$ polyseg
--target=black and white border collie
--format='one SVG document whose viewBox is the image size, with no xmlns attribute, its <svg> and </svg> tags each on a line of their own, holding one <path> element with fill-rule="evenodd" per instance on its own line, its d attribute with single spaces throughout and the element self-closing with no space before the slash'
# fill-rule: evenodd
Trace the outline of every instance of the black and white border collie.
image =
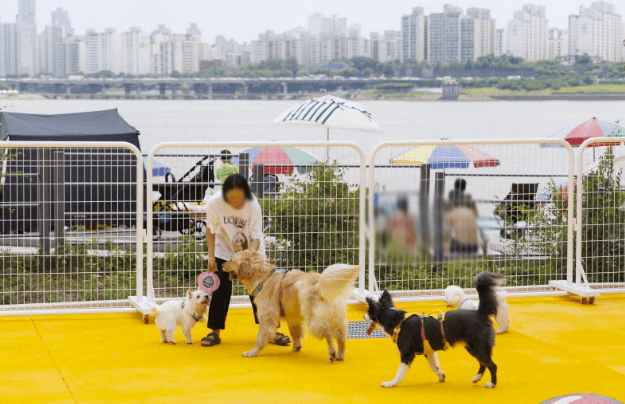
<svg viewBox="0 0 625 404">
<path fill-rule="evenodd" d="M 476 276 L 472 283 L 478 292 L 480 302 L 478 310 L 453 310 L 445 313 L 444 319 L 420 315 L 406 315 L 408 312 L 394 308 L 390 293 L 385 290 L 379 299 L 370 296 L 366 298 L 369 307 L 365 319 L 372 322 L 368 334 L 378 326 L 396 342 L 401 356 L 401 363 L 393 380 L 381 383 L 382 387 L 393 387 L 402 381 L 416 355 L 424 355 L 433 371 L 438 375 L 440 383 L 445 380 L 445 373 L 441 370 L 436 351 L 445 349 L 459 342 L 464 343 L 466 350 L 479 361 L 479 371 L 471 381 L 476 384 L 482 377 L 487 367 L 491 375 L 491 381 L 485 384 L 489 388 L 494 388 L 497 383 L 497 366 L 492 360 L 492 351 L 495 341 L 495 333 L 490 316 L 496 315 L 498 302 L 494 288 L 505 281 L 505 275 L 483 272 Z"/>
</svg>

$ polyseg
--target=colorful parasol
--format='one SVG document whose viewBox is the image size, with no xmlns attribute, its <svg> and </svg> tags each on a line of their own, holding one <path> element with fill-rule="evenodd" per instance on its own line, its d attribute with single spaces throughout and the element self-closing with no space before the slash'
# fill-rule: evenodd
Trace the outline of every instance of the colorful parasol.
<svg viewBox="0 0 625 404">
<path fill-rule="evenodd" d="M 396 165 L 414 165 L 429 164 L 431 169 L 456 168 L 467 168 L 472 164 L 475 168 L 486 167 L 496 167 L 500 163 L 498 159 L 484 152 L 473 146 L 461 145 L 443 145 L 429 146 L 418 146 L 401 155 L 391 159 L 390 163 Z"/>
<path fill-rule="evenodd" d="M 321 159 L 302 149 L 294 147 L 255 147 L 241 151 L 248 154 L 251 166 L 258 164 L 264 164 L 264 174 L 292 174 L 296 168 L 299 174 L 304 174 L 310 170 L 310 166 L 318 163 Z M 234 163 L 238 165 L 238 158 L 234 158 Z"/>
<path fill-rule="evenodd" d="M 555 132 L 549 136 L 549 138 L 566 140 L 571 145 L 576 146 L 580 145 L 586 140 L 593 137 L 625 137 L 625 128 L 620 126 L 616 123 L 607 122 L 594 117 L 579 124 L 567 126 Z M 590 146 L 609 146 L 615 143 L 595 143 Z M 552 147 L 555 145 L 544 143 L 542 147 Z"/>
</svg>

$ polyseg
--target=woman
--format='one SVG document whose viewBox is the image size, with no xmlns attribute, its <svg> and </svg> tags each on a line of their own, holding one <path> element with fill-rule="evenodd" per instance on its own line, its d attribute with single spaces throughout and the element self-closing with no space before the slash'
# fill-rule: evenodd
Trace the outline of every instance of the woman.
<svg viewBox="0 0 625 404">
<path fill-rule="evenodd" d="M 208 252 L 208 271 L 214 272 L 220 278 L 220 287 L 213 293 L 209 308 L 208 322 L 207 327 L 212 331 L 200 341 L 202 346 L 214 346 L 221 342 L 220 331 L 224 329 L 232 291 L 232 283 L 227 272 L 223 271 L 223 264 L 230 260 L 235 251 L 251 248 L 265 254 L 262 231 L 262 212 L 258 201 L 254 196 L 246 179 L 241 174 L 232 174 L 224 181 L 221 193 L 215 193 L 207 202 L 207 225 L 206 236 Z M 291 342 L 288 336 L 278 333 L 277 337 L 272 343 L 279 345 L 287 345 Z M 256 324 L 258 324 L 255 305 L 251 296 L 252 303 Z"/>
</svg>

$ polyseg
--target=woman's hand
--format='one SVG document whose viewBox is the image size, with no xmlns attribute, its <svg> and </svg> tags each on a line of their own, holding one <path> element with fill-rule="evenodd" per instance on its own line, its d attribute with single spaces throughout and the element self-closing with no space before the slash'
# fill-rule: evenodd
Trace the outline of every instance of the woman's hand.
<svg viewBox="0 0 625 404">
<path fill-rule="evenodd" d="M 208 261 L 207 270 L 210 272 L 216 272 L 217 268 L 215 258 L 213 257 L 209 257 Z"/>
</svg>

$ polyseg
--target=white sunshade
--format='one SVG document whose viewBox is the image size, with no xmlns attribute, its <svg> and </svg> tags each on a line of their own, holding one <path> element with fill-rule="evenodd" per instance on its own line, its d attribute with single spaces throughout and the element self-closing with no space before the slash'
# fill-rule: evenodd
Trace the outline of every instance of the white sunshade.
<svg viewBox="0 0 625 404">
<path fill-rule="evenodd" d="M 376 132 L 382 132 L 380 126 L 371 118 L 371 114 L 365 110 L 362 105 L 332 96 L 325 96 L 318 98 L 308 100 L 291 108 L 283 113 L 272 122 L 277 123 L 290 123 L 313 124 L 335 129 Z"/>
</svg>

